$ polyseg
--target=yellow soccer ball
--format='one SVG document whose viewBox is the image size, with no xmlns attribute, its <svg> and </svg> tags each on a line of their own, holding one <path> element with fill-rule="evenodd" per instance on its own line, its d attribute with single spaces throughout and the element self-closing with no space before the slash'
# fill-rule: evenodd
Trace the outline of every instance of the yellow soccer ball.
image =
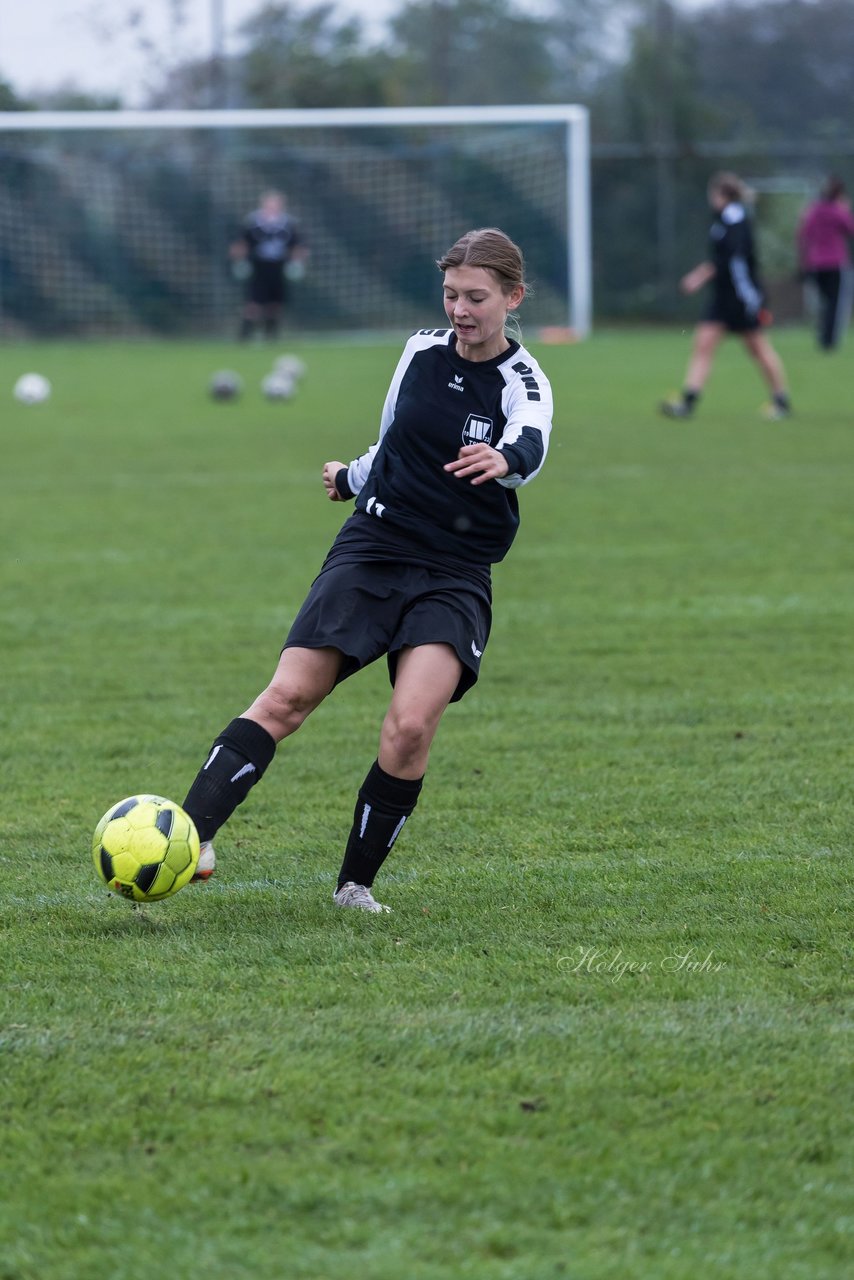
<svg viewBox="0 0 854 1280">
<path fill-rule="evenodd" d="M 156 795 L 142 794 L 129 797 L 112 806 L 103 816 L 95 828 L 92 843 L 93 860 L 99 877 L 110 890 L 134 902 L 154 902 L 174 894 L 191 880 L 198 864 L 200 844 L 194 823 L 181 807 L 171 800 Z"/>
</svg>

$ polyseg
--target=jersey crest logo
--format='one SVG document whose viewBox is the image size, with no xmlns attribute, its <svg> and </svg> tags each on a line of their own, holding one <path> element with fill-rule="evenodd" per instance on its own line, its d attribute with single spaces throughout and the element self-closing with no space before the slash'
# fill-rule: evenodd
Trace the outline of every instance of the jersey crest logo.
<svg viewBox="0 0 854 1280">
<path fill-rule="evenodd" d="M 454 381 L 447 384 L 450 389 L 460 392 L 464 392 L 464 387 L 463 385 L 464 379 L 462 375 L 454 375 Z"/>
<path fill-rule="evenodd" d="M 490 444 L 492 439 L 493 423 L 490 419 L 470 414 L 463 429 L 462 438 L 464 445 L 483 443 Z"/>
</svg>

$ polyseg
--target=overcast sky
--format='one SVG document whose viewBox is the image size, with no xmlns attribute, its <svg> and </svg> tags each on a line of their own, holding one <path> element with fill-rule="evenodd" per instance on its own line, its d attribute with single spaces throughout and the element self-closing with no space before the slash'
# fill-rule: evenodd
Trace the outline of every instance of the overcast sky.
<svg viewBox="0 0 854 1280">
<path fill-rule="evenodd" d="M 145 61 L 131 33 L 119 33 L 119 16 L 137 7 L 145 16 L 142 32 L 156 38 L 160 47 L 168 47 L 173 34 L 178 36 L 177 52 L 188 56 L 209 51 L 211 44 L 211 10 L 217 0 L 184 0 L 185 24 L 174 33 L 170 27 L 170 0 L 0 0 L 0 75 L 21 94 L 71 81 L 85 90 L 117 93 L 133 106 L 142 88 Z M 399 6 L 400 0 L 338 0 L 337 7 L 341 15 L 359 14 L 378 25 Z M 218 0 L 224 11 L 227 36 L 233 45 L 235 29 L 262 5 L 263 0 Z M 310 7 L 314 0 L 306 0 L 305 7 Z"/>
</svg>

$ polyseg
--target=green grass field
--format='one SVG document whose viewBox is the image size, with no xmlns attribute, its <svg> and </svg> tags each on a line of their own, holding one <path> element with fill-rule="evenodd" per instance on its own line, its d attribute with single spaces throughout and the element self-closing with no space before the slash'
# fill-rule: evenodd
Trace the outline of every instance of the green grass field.
<svg viewBox="0 0 854 1280">
<path fill-rule="evenodd" d="M 140 913 L 102 892 L 90 859 L 91 830 L 109 803 L 141 790 L 182 798 L 213 737 L 267 683 L 284 633 L 346 509 L 325 502 L 318 474 L 327 457 L 350 458 L 370 444 L 400 345 L 280 344 L 305 356 L 310 372 L 294 403 L 269 405 L 255 389 L 272 353 L 211 344 L 11 345 L 0 352 L 3 702 L 0 1280 L 740 1280 L 824 1280 L 852 1275 L 851 800 L 854 603 L 852 348 L 821 357 L 806 331 L 780 333 L 798 415 L 784 424 L 760 421 L 761 381 L 735 344 L 724 349 L 695 422 L 660 420 L 654 403 L 682 378 L 688 333 L 600 333 L 583 346 L 534 348 L 552 378 L 558 407 L 550 461 L 523 496 L 523 531 L 496 577 L 496 621 L 479 688 L 444 718 L 420 804 L 380 883 L 391 917 L 335 911 L 329 899 L 358 786 L 372 760 L 389 689 L 380 663 L 341 688 L 279 753 L 265 780 L 218 838 L 219 876 Z M 28 367 L 53 379 L 52 401 L 29 409 L 11 402 L 10 385 Z M 236 405 L 208 401 L 207 377 L 222 364 L 241 369 L 249 387 Z"/>
</svg>

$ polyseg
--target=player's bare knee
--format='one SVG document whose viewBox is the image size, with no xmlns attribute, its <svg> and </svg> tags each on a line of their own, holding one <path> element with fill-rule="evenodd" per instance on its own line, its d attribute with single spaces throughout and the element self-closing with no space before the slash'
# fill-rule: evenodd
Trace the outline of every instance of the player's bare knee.
<svg viewBox="0 0 854 1280">
<path fill-rule="evenodd" d="M 320 699 L 307 693 L 298 687 L 272 682 L 253 704 L 253 712 L 277 737 L 282 738 L 294 732 L 317 706 Z"/>
<path fill-rule="evenodd" d="M 434 731 L 434 726 L 417 713 L 403 712 L 395 712 L 389 714 L 383 727 L 383 745 L 387 754 L 395 759 L 400 769 L 407 769 L 423 759 L 428 754 Z"/>
</svg>

